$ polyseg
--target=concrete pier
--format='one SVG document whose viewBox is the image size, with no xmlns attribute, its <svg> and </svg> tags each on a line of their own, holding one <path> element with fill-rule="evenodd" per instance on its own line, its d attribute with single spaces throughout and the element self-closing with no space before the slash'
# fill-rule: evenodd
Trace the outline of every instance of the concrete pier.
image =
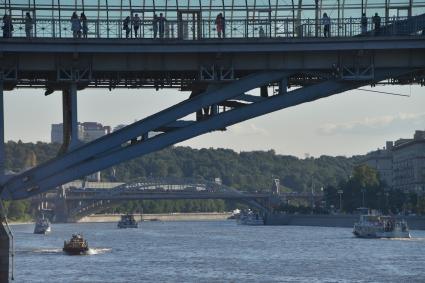
<svg viewBox="0 0 425 283">
<path fill-rule="evenodd" d="M 1 223 L 0 228 L 0 282 L 5 283 L 9 282 L 10 277 L 9 274 L 9 257 L 10 241 L 7 229 L 6 228 L 4 223 Z"/>
</svg>

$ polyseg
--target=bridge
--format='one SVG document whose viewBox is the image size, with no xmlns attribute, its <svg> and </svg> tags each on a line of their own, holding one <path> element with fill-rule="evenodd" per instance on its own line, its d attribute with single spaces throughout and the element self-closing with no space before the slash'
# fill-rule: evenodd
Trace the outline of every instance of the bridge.
<svg viewBox="0 0 425 283">
<path fill-rule="evenodd" d="M 288 1 L 279 0 L 259 1 L 233 1 L 105 0 L 46 1 L 4 0 L 0 2 L 0 11 L 7 15 L 3 24 L 4 38 L 0 39 L 0 146 L 1 198 L 6 199 L 23 199 L 46 192 L 63 184 L 122 162 L 213 131 L 224 131 L 228 126 L 280 110 L 369 85 L 385 84 L 389 85 L 424 84 L 425 50 L 425 3 L 421 1 L 346 1 L 342 0 Z M 17 175 L 4 175 L 4 93 L 17 88 L 44 88 L 46 96 L 61 92 L 63 104 L 64 143 L 56 158 Z M 192 93 L 189 98 L 111 134 L 86 144 L 78 140 L 78 91 L 87 88 L 102 88 L 110 91 L 120 88 L 159 90 L 165 88 L 173 88 Z M 86 13 L 86 33 L 71 32 L 70 18 L 74 11 Z M 330 37 L 325 37 L 321 18 L 324 11 L 329 14 Z M 131 32 L 128 38 L 123 33 L 123 19 L 129 15 Z M 168 19 L 161 22 L 161 34 L 154 36 L 158 21 L 153 16 L 162 14 Z M 375 26 L 372 17 L 377 12 L 381 17 L 381 26 Z M 223 13 L 222 25 L 216 26 L 216 15 Z M 362 31 L 362 12 L 367 15 L 367 24 Z M 134 30 L 135 22 L 140 23 L 137 39 Z M 5 251 L 8 247 L 5 240 L 0 248 Z M 259 88 L 259 96 L 249 92 Z M 25 21 L 26 12 L 31 16 L 31 21 Z M 2 276 L 7 273 L 2 264 Z M 155 131 L 159 135 L 148 135 Z"/>
<path fill-rule="evenodd" d="M 106 210 L 123 201 L 138 200 L 206 200 L 210 199 L 233 200 L 243 203 L 264 214 L 270 213 L 274 207 L 293 199 L 306 201 L 312 205 L 320 203 L 323 197 L 323 193 L 286 193 L 280 192 L 279 181 L 276 179 L 272 189 L 268 192 L 252 192 L 240 191 L 216 182 L 186 178 L 145 178 L 136 182 L 126 183 L 111 183 L 81 182 L 77 181 L 66 184 L 59 190 L 50 191 L 32 199 L 37 204 L 41 212 L 47 214 L 51 214 L 51 218 L 58 222 L 74 222 L 86 216 Z"/>
<path fill-rule="evenodd" d="M 269 212 L 269 203 L 279 201 L 279 196 L 271 192 L 263 193 L 258 193 L 242 192 L 218 183 L 186 178 L 181 179 L 175 178 L 150 178 L 126 184 L 120 183 L 104 183 L 103 188 L 95 183 L 88 183 L 82 186 L 79 182 L 72 182 L 63 187 L 59 190 L 52 191 L 35 198 L 32 200 L 40 204 L 40 210 L 51 211 L 53 214 L 53 218 L 58 222 L 74 222 L 86 216 L 105 210 L 118 203 L 123 201 L 136 200 L 179 200 L 184 199 L 189 200 L 193 199 L 200 200 L 214 199 L 231 200 L 235 200 L 246 204 L 265 213 Z"/>
</svg>

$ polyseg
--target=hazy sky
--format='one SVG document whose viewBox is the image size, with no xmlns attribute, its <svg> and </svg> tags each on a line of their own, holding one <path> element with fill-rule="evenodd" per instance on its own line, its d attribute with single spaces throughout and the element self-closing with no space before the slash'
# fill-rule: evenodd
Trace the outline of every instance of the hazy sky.
<svg viewBox="0 0 425 283">
<path fill-rule="evenodd" d="M 410 95 L 410 97 L 404 97 L 358 91 L 351 91 L 314 102 L 283 110 L 230 127 L 228 131 L 207 134 L 182 143 L 184 145 L 199 148 L 220 147 L 233 149 L 237 151 L 264 150 L 274 149 L 277 153 L 302 157 L 307 153 L 312 156 L 329 155 L 347 155 L 362 154 L 383 146 L 386 140 L 393 140 L 412 137 L 415 129 L 425 130 L 425 94 L 423 88 L 417 86 L 407 87 L 379 87 L 374 89 Z M 114 127 L 119 124 L 127 124 L 145 117 L 186 98 L 189 94 L 170 90 L 161 91 L 147 90 L 87 90 L 79 92 L 79 122 L 96 121 Z M 43 90 L 20 89 L 10 92 L 5 92 L 6 140 L 39 141 L 50 142 L 51 123 L 62 123 L 61 93 L 57 92 L 45 98 Z"/>
</svg>

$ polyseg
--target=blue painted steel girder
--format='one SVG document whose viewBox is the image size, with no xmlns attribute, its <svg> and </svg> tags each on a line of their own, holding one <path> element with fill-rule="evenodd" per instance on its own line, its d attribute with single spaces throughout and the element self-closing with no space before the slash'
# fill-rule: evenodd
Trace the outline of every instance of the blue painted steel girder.
<svg viewBox="0 0 425 283">
<path fill-rule="evenodd" d="M 115 164 L 146 154 L 159 150 L 168 146 L 230 125 L 275 111 L 315 100 L 335 94 L 360 87 L 372 83 L 369 81 L 353 82 L 330 80 L 319 84 L 295 90 L 284 95 L 279 95 L 271 97 L 266 100 L 233 110 L 219 114 L 180 129 L 154 137 L 138 144 L 126 147 L 110 154 L 94 158 L 67 168 L 55 174 L 45 178 L 39 179 L 37 190 L 29 191 L 24 189 L 10 190 L 7 183 L 5 188 L 9 190 L 10 196 L 16 199 L 31 196 L 55 187 L 63 183 L 109 167 Z M 405 69 L 401 70 L 376 70 L 375 77 L 376 82 L 383 80 L 387 78 L 401 75 L 410 71 Z"/>
<path fill-rule="evenodd" d="M 92 160 L 98 160 L 94 157 L 104 154 L 107 157 L 113 149 L 119 151 L 119 147 L 123 144 L 148 132 L 170 124 L 174 122 L 178 119 L 184 117 L 201 109 L 238 96 L 248 91 L 280 80 L 289 74 L 283 71 L 276 71 L 272 72 L 263 72 L 251 75 L 217 89 L 211 90 L 164 110 L 111 134 L 107 135 L 44 164 L 34 168 L 10 179 L 4 185 L 2 194 L 5 199 L 14 198 L 26 198 L 48 189 L 39 187 L 40 181 L 56 174 L 70 170 L 76 172 L 74 169 L 69 169 L 75 167 L 79 168 L 85 161 Z M 76 178 L 72 177 L 71 179 L 67 178 L 60 182 L 60 185 Z M 94 173 L 100 169 L 95 169 L 99 164 L 92 168 Z M 87 175 L 83 174 L 78 176 L 77 178 Z"/>
</svg>

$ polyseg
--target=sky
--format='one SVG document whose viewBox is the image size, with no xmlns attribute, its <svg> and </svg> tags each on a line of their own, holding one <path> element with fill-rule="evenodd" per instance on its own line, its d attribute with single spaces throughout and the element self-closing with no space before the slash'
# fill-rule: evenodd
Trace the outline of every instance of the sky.
<svg viewBox="0 0 425 283">
<path fill-rule="evenodd" d="M 386 141 L 413 137 L 414 130 L 425 130 L 425 96 L 424 89 L 418 86 L 393 86 L 372 88 L 376 90 L 408 95 L 408 97 L 374 93 L 357 90 L 344 93 L 276 112 L 229 127 L 227 131 L 207 134 L 178 144 L 195 148 L 228 148 L 236 151 L 273 150 L 282 155 L 292 155 L 300 157 L 328 155 L 335 156 L 341 155 L 348 156 L 363 154 L 384 146 Z M 111 91 L 104 89 L 91 89 L 78 92 L 78 118 L 80 122 L 94 121 L 114 127 L 120 124 L 128 124 L 146 117 L 187 98 L 189 94 L 172 90 L 128 90 L 120 89 Z M 5 140 L 32 142 L 39 141 L 50 142 L 51 123 L 62 123 L 61 92 L 56 92 L 46 97 L 43 89 L 18 89 L 5 92 L 4 98 L 5 110 Z"/>
</svg>

